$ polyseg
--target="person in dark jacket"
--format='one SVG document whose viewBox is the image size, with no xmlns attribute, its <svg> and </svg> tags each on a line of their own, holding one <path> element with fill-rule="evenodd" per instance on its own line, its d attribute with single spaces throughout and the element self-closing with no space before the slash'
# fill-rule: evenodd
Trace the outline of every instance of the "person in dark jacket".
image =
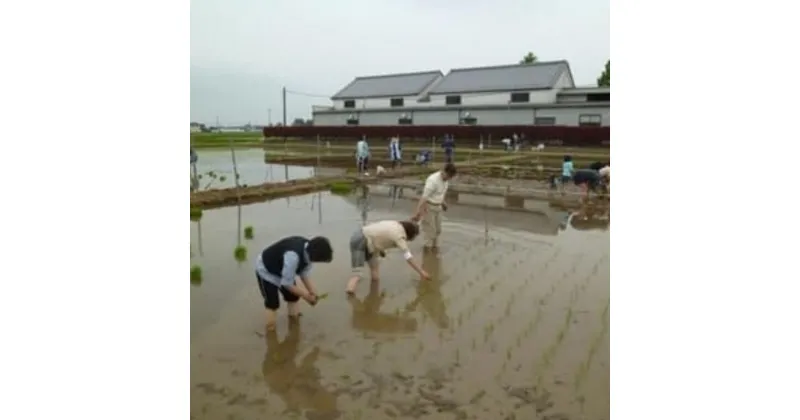
<svg viewBox="0 0 800 420">
<path fill-rule="evenodd" d="M 316 290 L 309 277 L 310 271 L 313 263 L 318 262 L 328 263 L 332 261 L 333 254 L 329 239 L 322 237 L 316 237 L 309 239 L 299 236 L 291 236 L 280 240 L 263 250 L 258 256 L 256 264 L 256 277 L 266 310 L 266 318 L 267 330 L 274 330 L 280 302 L 279 293 L 287 304 L 289 319 L 296 319 L 301 315 L 296 305 L 301 298 L 313 306 L 317 301 L 317 295 Z M 298 287 L 295 278 L 299 276 L 305 287 Z"/>
<path fill-rule="evenodd" d="M 603 161 L 598 161 L 593 163 L 592 163 L 589 168 L 596 171 L 600 171 L 603 168 L 607 166 L 610 166 L 610 163 L 602 162 Z"/>
<path fill-rule="evenodd" d="M 588 198 L 589 192 L 597 192 L 598 188 L 602 183 L 602 177 L 599 172 L 591 169 L 579 169 L 573 173 L 573 180 L 576 186 L 580 186 L 584 194 L 584 198 Z"/>
</svg>

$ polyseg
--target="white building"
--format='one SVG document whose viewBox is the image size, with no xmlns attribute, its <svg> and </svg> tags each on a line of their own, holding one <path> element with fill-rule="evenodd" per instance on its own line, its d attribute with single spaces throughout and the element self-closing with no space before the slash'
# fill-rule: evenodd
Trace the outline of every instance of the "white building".
<svg viewBox="0 0 800 420">
<path fill-rule="evenodd" d="M 358 77 L 332 97 L 333 106 L 314 106 L 313 113 L 314 125 L 395 125 L 399 124 L 434 125 L 476 124 L 481 125 L 597 125 L 610 126 L 610 88 L 588 87 L 576 89 L 569 65 L 566 61 L 536 63 L 460 69 L 451 70 L 447 77 L 438 71 L 363 77 Z"/>
</svg>

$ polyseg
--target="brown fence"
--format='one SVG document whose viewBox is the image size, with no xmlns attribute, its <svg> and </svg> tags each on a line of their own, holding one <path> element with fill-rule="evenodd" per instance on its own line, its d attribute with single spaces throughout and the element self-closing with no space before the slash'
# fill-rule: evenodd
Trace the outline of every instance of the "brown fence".
<svg viewBox="0 0 800 420">
<path fill-rule="evenodd" d="M 581 127 L 555 126 L 507 125 L 503 126 L 435 125 L 428 126 L 414 125 L 412 126 L 303 126 L 281 127 L 265 127 L 263 131 L 264 137 L 308 138 L 319 137 L 326 140 L 344 140 L 351 141 L 365 136 L 370 139 L 398 136 L 403 139 L 421 139 L 440 138 L 452 134 L 459 144 L 487 141 L 497 142 L 514 134 L 523 135 L 527 142 L 557 146 L 609 147 L 610 127 L 585 126 Z"/>
</svg>

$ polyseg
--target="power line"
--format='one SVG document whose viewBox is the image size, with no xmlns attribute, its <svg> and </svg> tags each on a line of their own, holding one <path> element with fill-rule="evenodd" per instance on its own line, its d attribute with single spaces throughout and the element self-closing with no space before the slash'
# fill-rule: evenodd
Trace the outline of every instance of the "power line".
<svg viewBox="0 0 800 420">
<path fill-rule="evenodd" d="M 329 95 L 315 94 L 297 91 L 287 89 L 286 92 L 301 96 L 312 97 L 328 99 L 333 95 Z"/>
</svg>

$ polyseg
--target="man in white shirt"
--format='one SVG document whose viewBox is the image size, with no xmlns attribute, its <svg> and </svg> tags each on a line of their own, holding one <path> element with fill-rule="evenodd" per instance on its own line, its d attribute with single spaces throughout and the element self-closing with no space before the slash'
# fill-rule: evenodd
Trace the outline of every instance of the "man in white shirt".
<svg viewBox="0 0 800 420">
<path fill-rule="evenodd" d="M 441 170 L 429 176 L 426 180 L 423 192 L 418 204 L 416 213 L 412 219 L 415 221 L 421 221 L 422 229 L 425 239 L 425 247 L 429 249 L 437 248 L 438 244 L 438 239 L 442 231 L 441 222 L 441 213 L 447 210 L 447 206 L 445 198 L 449 183 L 449 181 L 455 177 L 457 173 L 455 165 L 449 163 Z"/>
<path fill-rule="evenodd" d="M 385 220 L 369 224 L 358 229 L 352 236 L 350 241 L 351 263 L 353 274 L 348 283 L 346 291 L 350 294 L 354 293 L 362 274 L 361 271 L 366 263 L 370 269 L 371 279 L 374 283 L 379 280 L 379 258 L 384 256 L 387 249 L 398 248 L 404 253 L 404 257 L 408 265 L 419 274 L 421 278 L 426 280 L 430 277 L 420 266 L 416 264 L 408 247 L 408 242 L 413 240 L 419 234 L 419 229 L 415 223 L 408 221 Z"/>
</svg>

